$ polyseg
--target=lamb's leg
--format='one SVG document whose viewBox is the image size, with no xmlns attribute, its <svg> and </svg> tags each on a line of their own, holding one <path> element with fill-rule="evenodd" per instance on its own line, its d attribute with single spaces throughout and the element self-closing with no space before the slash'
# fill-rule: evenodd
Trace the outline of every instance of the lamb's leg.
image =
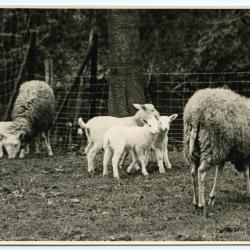
<svg viewBox="0 0 250 250">
<path fill-rule="evenodd" d="M 132 163 L 130 165 L 127 169 L 127 173 L 130 173 L 132 169 L 136 166 L 140 167 L 137 165 L 137 158 L 135 153 L 134 150 L 129 151 L 131 152 L 132 158 Z"/>
<path fill-rule="evenodd" d="M 198 169 L 198 180 L 199 196 L 199 200 L 198 207 L 200 210 L 201 214 L 205 213 L 204 212 L 205 204 L 205 180 L 206 172 L 209 168 L 210 166 L 206 163 L 208 162 L 202 161 L 201 164 Z"/>
<path fill-rule="evenodd" d="M 165 163 L 167 169 L 171 169 L 171 164 L 169 160 L 168 153 L 167 145 L 164 145 L 163 150 L 164 163 Z M 168 143 L 163 142 L 166 144 Z"/>
<path fill-rule="evenodd" d="M 128 155 L 128 152 L 126 151 L 125 150 L 122 154 L 121 159 L 119 163 L 119 169 L 122 169 L 125 163 L 126 159 Z"/>
<path fill-rule="evenodd" d="M 91 147 L 93 146 L 93 142 L 88 141 L 88 145 L 86 146 L 85 151 L 86 155 L 87 155 Z"/>
<path fill-rule="evenodd" d="M 3 156 L 3 146 L 4 145 L 0 144 L 0 158 L 4 157 Z"/>
<path fill-rule="evenodd" d="M 215 203 L 216 189 L 219 179 L 221 176 L 223 172 L 223 170 L 224 164 L 220 164 L 222 165 L 217 165 L 216 168 L 215 176 L 214 178 L 214 182 L 211 192 L 210 192 L 208 204 L 213 206 Z"/>
<path fill-rule="evenodd" d="M 244 174 L 246 178 L 248 191 L 248 195 L 250 198 L 250 171 L 249 167 L 250 167 L 249 165 L 246 165 L 245 169 L 245 173 Z"/>
<path fill-rule="evenodd" d="M 88 172 L 91 173 L 91 172 L 94 173 L 94 161 L 96 154 L 102 150 L 102 145 L 100 144 L 94 144 L 89 150 L 87 156 L 88 168 Z"/>
<path fill-rule="evenodd" d="M 195 163 L 192 163 L 191 168 L 191 176 L 193 187 L 193 204 L 195 207 L 196 209 L 198 206 L 198 168 Z"/>
<path fill-rule="evenodd" d="M 150 152 L 145 152 L 142 150 L 137 150 L 137 151 L 136 153 L 139 160 L 141 164 L 142 169 L 142 173 L 144 176 L 148 176 L 148 173 L 146 169 L 146 163 L 145 154 Z"/>
<path fill-rule="evenodd" d="M 106 147 L 108 148 L 105 148 L 103 160 L 103 173 L 104 177 L 106 175 L 108 175 L 108 165 L 110 164 L 113 153 L 110 147 Z"/>
<path fill-rule="evenodd" d="M 158 165 L 159 169 L 159 173 L 165 173 L 165 171 L 163 163 L 163 154 L 162 149 L 158 148 L 156 148 L 155 151 Z"/>
<path fill-rule="evenodd" d="M 118 148 L 116 148 L 114 152 L 112 160 L 113 174 L 115 178 L 119 179 L 119 175 L 118 168 L 119 161 L 123 152 L 123 149 L 125 148 L 120 147 Z"/>
<path fill-rule="evenodd" d="M 42 133 L 42 138 L 43 136 L 44 140 L 47 150 L 49 156 L 53 156 L 53 154 L 50 143 L 50 131 L 47 131 Z"/>
</svg>

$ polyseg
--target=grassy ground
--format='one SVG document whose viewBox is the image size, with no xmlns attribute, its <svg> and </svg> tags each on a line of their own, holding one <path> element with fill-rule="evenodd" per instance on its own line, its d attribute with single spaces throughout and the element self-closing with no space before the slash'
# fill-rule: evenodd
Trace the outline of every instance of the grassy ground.
<svg viewBox="0 0 250 250">
<path fill-rule="evenodd" d="M 23 159 L 11 160 L 1 159 L 0 165 L 0 240 L 73 240 L 77 241 L 96 240 L 118 240 L 122 241 L 147 240 L 178 240 L 182 241 L 191 240 L 250 240 L 250 201 L 247 197 L 246 184 L 242 175 L 236 176 L 232 168 L 227 167 L 218 188 L 219 190 L 215 206 L 207 208 L 208 217 L 204 218 L 196 214 L 192 206 L 192 194 L 191 181 L 188 167 L 184 165 L 181 152 L 172 151 L 169 158 L 174 168 L 163 175 L 159 175 L 155 162 L 151 162 L 148 168 L 150 176 L 146 178 L 139 173 L 128 175 L 124 170 L 120 170 L 120 183 L 111 176 L 102 178 L 101 154 L 97 163 L 97 173 L 93 176 L 89 176 L 86 170 L 86 160 L 84 156 L 78 156 L 74 153 L 68 154 L 57 154 L 52 160 L 44 156 Z M 214 172 L 212 169 L 206 178 L 207 182 L 206 188 L 207 194 L 211 187 Z"/>
</svg>

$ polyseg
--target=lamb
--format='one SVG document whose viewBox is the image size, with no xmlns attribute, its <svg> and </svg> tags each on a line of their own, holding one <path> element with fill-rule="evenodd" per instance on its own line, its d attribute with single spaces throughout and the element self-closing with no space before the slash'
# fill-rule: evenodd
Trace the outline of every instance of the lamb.
<svg viewBox="0 0 250 250">
<path fill-rule="evenodd" d="M 168 130 L 169 132 L 170 125 L 178 116 L 178 114 L 174 114 L 170 116 L 160 116 L 159 119 L 159 132 L 155 138 L 152 142 L 151 148 L 155 151 L 156 156 L 159 169 L 159 173 L 165 173 L 165 171 L 163 162 L 163 160 L 165 164 L 167 168 L 167 169 L 171 169 L 171 164 L 168 157 L 168 148 L 167 150 L 168 142 Z M 148 162 L 149 155 L 146 155 L 146 164 L 147 166 Z M 130 173 L 132 169 L 128 167 L 127 172 Z"/>
<path fill-rule="evenodd" d="M 141 163 L 142 170 L 142 174 L 146 176 L 148 175 L 146 168 L 146 161 L 145 154 L 146 156 L 151 148 L 151 144 L 159 132 L 159 122 L 156 118 L 152 118 L 148 120 L 143 120 L 145 125 L 143 127 L 135 126 L 131 127 L 121 126 L 114 126 L 108 129 L 104 136 L 103 143 L 104 152 L 103 163 L 103 174 L 104 176 L 108 174 L 108 166 L 112 158 L 113 174 L 115 178 L 119 179 L 118 166 L 119 161 L 124 151 L 130 151 L 132 154 L 133 161 L 128 169 L 132 169 L 136 163 Z"/>
<path fill-rule="evenodd" d="M 13 106 L 12 115 L 12 122 L 3 122 L 0 126 L 0 133 L 1 147 L 4 146 L 8 154 L 8 158 L 15 158 L 20 151 L 20 157 L 24 157 L 24 147 L 30 143 L 32 138 L 38 136 L 40 132 L 44 138 L 48 153 L 51 157 L 53 154 L 50 144 L 49 136 L 55 114 L 55 99 L 53 91 L 49 85 L 46 82 L 34 80 L 32 81 L 25 82 L 20 86 L 19 93 Z"/>
<path fill-rule="evenodd" d="M 250 100 L 230 90 L 218 88 L 214 89 L 207 88 L 196 92 L 189 100 L 184 110 L 184 156 L 188 164 L 191 164 L 191 174 L 193 186 L 193 203 L 202 214 L 205 206 L 204 187 L 205 177 L 207 170 L 214 166 L 216 167 L 215 177 L 208 204 L 213 205 L 215 204 L 216 187 L 218 183 L 218 179 L 221 175 L 226 161 L 230 161 L 235 167 L 237 171 L 243 172 L 247 180 L 248 192 L 250 197 L 249 165 L 250 161 Z"/>
<path fill-rule="evenodd" d="M 168 142 L 168 132 L 170 128 L 170 124 L 178 117 L 178 114 L 174 114 L 170 116 L 160 116 L 159 120 L 160 124 L 160 131 L 155 140 L 153 141 L 152 148 L 155 151 L 158 165 L 160 174 L 161 173 L 165 173 L 164 165 L 163 164 L 163 159 L 167 169 L 171 169 L 171 164 L 169 160 L 168 153 L 168 148 L 167 150 Z"/>
<path fill-rule="evenodd" d="M 146 104 L 142 105 L 138 104 L 132 104 L 138 110 L 134 116 L 125 117 L 121 118 L 110 116 L 101 116 L 95 117 L 91 119 L 86 123 L 83 122 L 82 118 L 78 118 L 78 122 L 81 128 L 85 130 L 86 135 L 88 139 L 88 144 L 85 150 L 87 156 L 88 168 L 89 173 L 94 173 L 94 159 L 97 153 L 101 151 L 103 147 L 103 138 L 105 133 L 110 127 L 119 125 L 126 126 L 142 126 L 143 124 L 142 119 L 148 119 L 154 117 L 159 117 L 159 113 L 152 104 Z M 123 161 L 125 158 L 123 156 Z"/>
</svg>

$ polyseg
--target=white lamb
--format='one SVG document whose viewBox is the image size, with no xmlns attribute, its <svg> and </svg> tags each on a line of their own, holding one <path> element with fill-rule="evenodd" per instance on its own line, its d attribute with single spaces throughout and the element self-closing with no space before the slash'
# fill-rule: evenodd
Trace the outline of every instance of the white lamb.
<svg viewBox="0 0 250 250">
<path fill-rule="evenodd" d="M 135 165 L 135 164 L 140 162 L 142 169 L 142 174 L 146 176 L 148 175 L 146 168 L 146 156 L 149 152 L 151 148 L 151 144 L 159 132 L 159 122 L 156 118 L 152 118 L 148 120 L 143 120 L 145 126 L 141 127 L 135 126 L 131 127 L 121 126 L 113 126 L 105 133 L 103 143 L 104 152 L 103 165 L 103 175 L 108 175 L 108 166 L 112 158 L 113 173 L 114 177 L 119 179 L 118 166 L 119 161 L 122 155 L 126 151 L 130 151 L 132 154 L 133 161 L 129 167 L 131 170 Z"/>
<path fill-rule="evenodd" d="M 177 114 L 174 114 L 170 116 L 160 116 L 159 119 L 159 132 L 152 142 L 151 148 L 155 151 L 156 156 L 159 169 L 159 173 L 165 173 L 165 171 L 163 162 L 163 160 L 167 169 L 171 169 L 171 164 L 169 160 L 167 147 L 168 145 L 168 130 L 169 132 L 171 122 L 175 120 L 178 116 Z M 148 162 L 149 155 L 146 155 L 146 164 L 147 166 Z M 127 170 L 128 173 L 130 173 L 132 169 L 130 164 L 130 166 Z"/>
<path fill-rule="evenodd" d="M 78 121 L 81 128 L 85 130 L 86 135 L 88 139 L 88 144 L 85 150 L 87 156 L 88 168 L 88 172 L 94 172 L 94 159 L 97 153 L 101 151 L 103 147 L 103 138 L 105 133 L 110 127 L 115 126 L 142 126 L 143 124 L 142 119 L 149 119 L 153 117 L 159 117 L 159 113 L 152 104 L 146 104 L 142 105 L 138 104 L 132 104 L 138 110 L 134 116 L 125 117 L 121 118 L 110 116 L 101 116 L 95 117 L 91 119 L 86 123 L 83 122 L 82 118 L 79 118 Z"/>
<path fill-rule="evenodd" d="M 160 116 L 159 120 L 160 126 L 160 131 L 153 143 L 152 146 L 152 148 L 155 152 L 160 173 L 165 173 L 164 165 L 163 162 L 164 160 L 165 166 L 168 168 L 166 169 L 171 169 L 171 164 L 169 160 L 168 153 L 168 148 L 167 150 L 168 142 L 168 132 L 170 128 L 170 124 L 178 117 L 178 114 L 174 114 L 170 116 Z"/>
</svg>

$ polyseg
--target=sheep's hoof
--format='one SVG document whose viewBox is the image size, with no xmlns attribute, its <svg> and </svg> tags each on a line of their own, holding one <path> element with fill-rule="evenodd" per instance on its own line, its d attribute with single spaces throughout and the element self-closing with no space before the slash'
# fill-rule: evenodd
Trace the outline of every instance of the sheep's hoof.
<svg viewBox="0 0 250 250">
<path fill-rule="evenodd" d="M 159 172 L 161 174 L 165 174 L 165 170 L 164 169 L 160 169 Z"/>
<path fill-rule="evenodd" d="M 168 169 L 171 169 L 172 168 L 171 164 L 169 164 L 165 167 Z"/>
<path fill-rule="evenodd" d="M 198 214 L 202 216 L 206 215 L 205 214 L 205 210 L 204 206 L 199 206 L 198 204 L 197 208 Z"/>
<path fill-rule="evenodd" d="M 120 180 L 119 176 L 114 176 L 115 179 Z"/>
<path fill-rule="evenodd" d="M 215 202 L 215 196 L 210 196 L 212 197 L 209 197 L 208 205 L 213 206 L 214 206 Z"/>
<path fill-rule="evenodd" d="M 148 176 L 150 175 L 146 172 L 142 173 L 144 176 Z"/>
</svg>

